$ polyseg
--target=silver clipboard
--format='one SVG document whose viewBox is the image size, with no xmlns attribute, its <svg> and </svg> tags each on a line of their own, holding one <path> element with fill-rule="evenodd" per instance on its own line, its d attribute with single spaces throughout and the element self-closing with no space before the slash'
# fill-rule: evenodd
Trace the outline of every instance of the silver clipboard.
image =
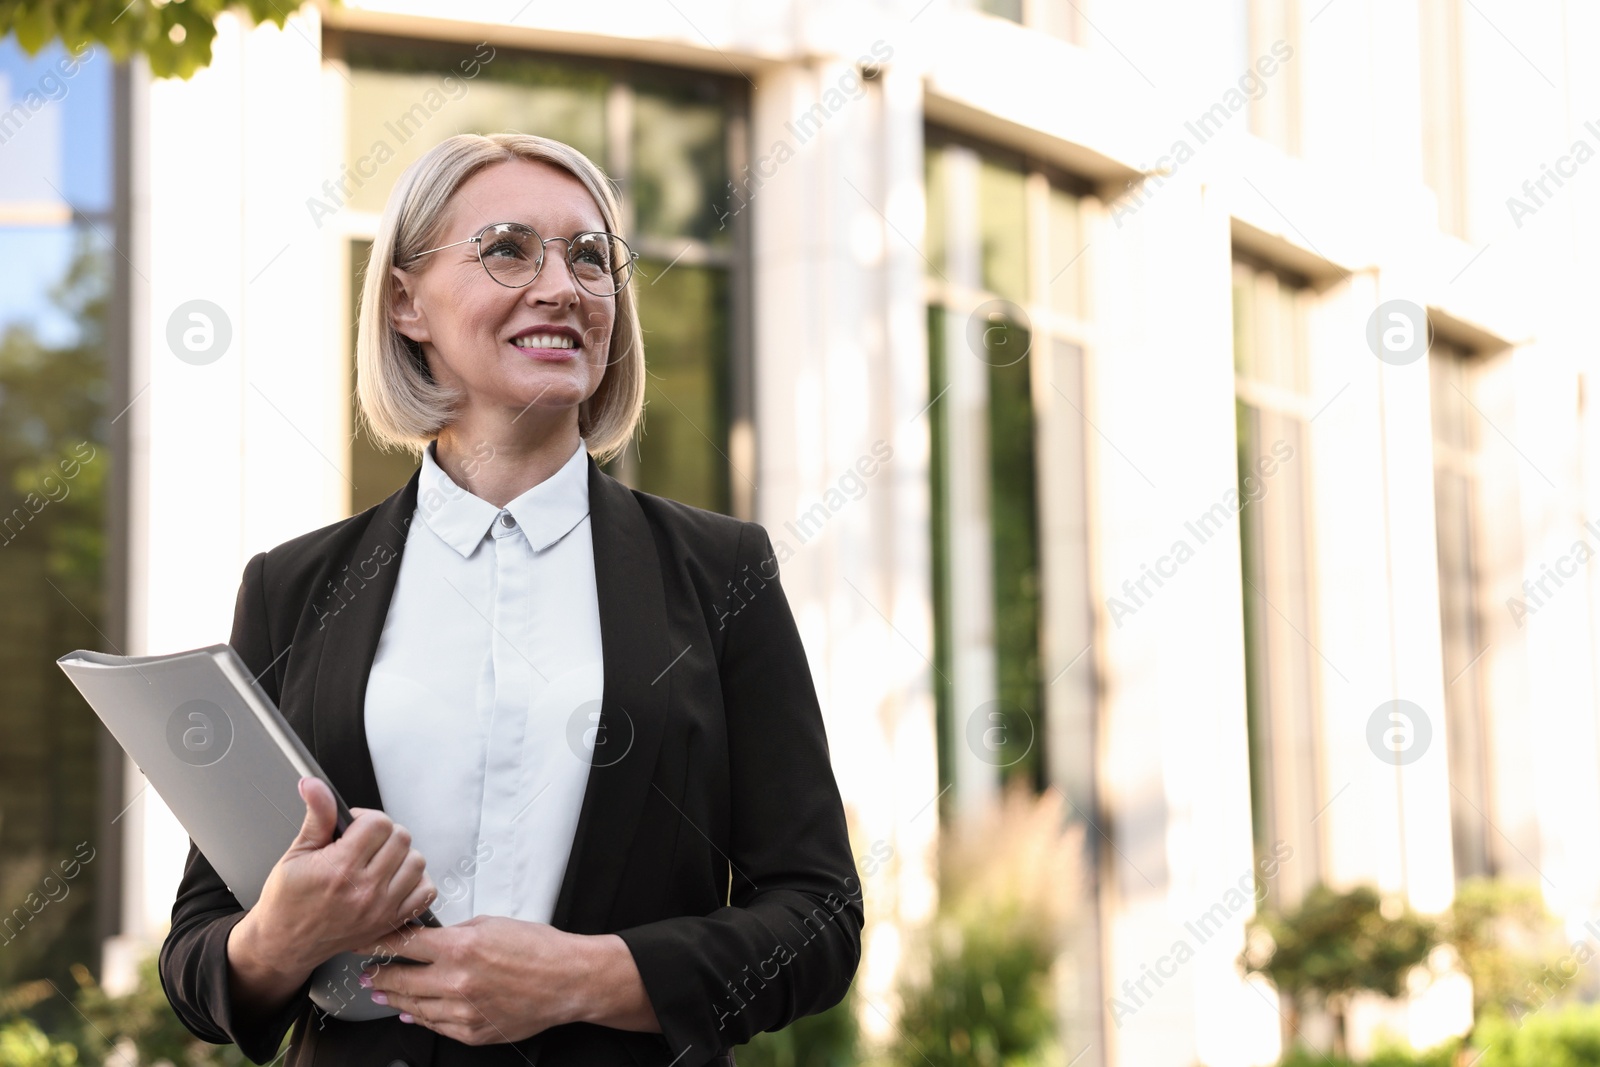
<svg viewBox="0 0 1600 1067">
<path fill-rule="evenodd" d="M 244 909 L 256 905 L 268 875 L 298 834 L 307 809 L 297 790 L 300 776 L 320 777 L 334 794 L 338 812 L 334 837 L 339 836 L 353 819 L 347 806 L 299 737 L 232 648 L 225 643 L 178 653 L 133 658 L 78 649 L 56 661 L 192 838 Z M 359 970 L 371 957 L 344 952 L 316 968 L 308 996 L 319 1009 L 346 1022 L 398 1015 L 396 1007 L 376 1004 L 358 982 Z M 441 925 L 429 908 L 419 916 L 423 925 Z"/>
</svg>

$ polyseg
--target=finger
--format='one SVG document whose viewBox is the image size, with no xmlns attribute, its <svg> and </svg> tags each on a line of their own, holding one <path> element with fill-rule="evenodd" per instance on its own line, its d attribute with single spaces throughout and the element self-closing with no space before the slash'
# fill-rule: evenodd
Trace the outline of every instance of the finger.
<svg viewBox="0 0 1600 1067">
<path fill-rule="evenodd" d="M 397 917 L 413 914 L 420 915 L 421 907 L 426 906 L 422 901 L 433 887 L 427 876 L 424 859 L 418 850 L 411 848 L 404 857 L 402 863 L 392 872 L 387 889 L 387 896 L 393 903 Z M 415 911 L 405 907 L 409 901 Z"/>
<path fill-rule="evenodd" d="M 391 988 L 375 985 L 372 992 L 383 994 L 389 1006 L 431 1019 L 440 1020 L 450 1018 L 451 1010 L 447 1004 L 448 997 L 433 995 L 423 992 L 406 992 Z"/>
<path fill-rule="evenodd" d="M 445 998 L 446 990 L 438 989 L 438 981 L 433 966 L 428 963 L 385 963 L 373 977 L 373 993 L 380 993 L 389 999 L 390 1005 L 394 1005 L 396 997 L 406 997 L 413 1001 L 430 1000 L 439 1001 Z"/>
<path fill-rule="evenodd" d="M 376 943 L 372 954 L 379 962 L 392 960 L 396 957 L 404 957 L 426 963 L 431 963 L 437 958 L 439 946 L 436 940 L 442 929 L 419 926 L 408 926 L 404 930 L 383 936 Z"/>
<path fill-rule="evenodd" d="M 385 900 L 396 908 L 410 886 L 399 887 L 394 884 L 409 855 L 413 852 L 410 833 L 402 826 L 394 823 L 387 837 L 375 853 L 366 862 L 366 872 L 383 890 Z"/>
<path fill-rule="evenodd" d="M 359 809 L 360 815 L 353 814 L 352 822 L 333 846 L 346 851 L 351 862 L 359 868 L 366 868 L 392 836 L 395 825 L 386 813 L 373 809 Z"/>
<path fill-rule="evenodd" d="M 399 918 L 403 923 L 412 919 L 420 920 L 424 911 L 428 910 L 438 894 L 424 870 L 423 876 L 412 891 L 407 895 L 399 911 Z"/>
<path fill-rule="evenodd" d="M 307 776 L 301 778 L 298 783 L 299 794 L 307 806 L 302 825 L 292 847 L 307 849 L 318 849 L 326 846 L 332 841 L 337 819 L 337 804 L 328 785 L 318 778 Z"/>
</svg>

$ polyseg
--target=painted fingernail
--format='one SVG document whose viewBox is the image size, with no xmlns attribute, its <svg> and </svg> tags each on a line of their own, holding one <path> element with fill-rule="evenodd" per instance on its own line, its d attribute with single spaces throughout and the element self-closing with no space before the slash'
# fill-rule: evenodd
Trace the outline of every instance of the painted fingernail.
<svg viewBox="0 0 1600 1067">
<path fill-rule="evenodd" d="M 376 1003 L 386 1005 L 388 1004 L 388 1000 L 385 994 L 380 991 L 374 991 L 371 995 L 371 999 Z"/>
<path fill-rule="evenodd" d="M 359 977 L 358 981 L 361 986 L 367 988 L 371 988 L 373 984 L 373 977 L 365 973 L 362 973 Z"/>
<path fill-rule="evenodd" d="M 413 1018 L 409 1013 L 402 1012 L 399 1017 L 402 1022 L 409 1023 L 415 1022 Z"/>
</svg>

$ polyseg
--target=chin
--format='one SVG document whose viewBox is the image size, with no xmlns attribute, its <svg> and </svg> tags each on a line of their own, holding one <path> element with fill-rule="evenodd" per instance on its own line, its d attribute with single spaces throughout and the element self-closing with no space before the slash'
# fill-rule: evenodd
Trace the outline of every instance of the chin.
<svg viewBox="0 0 1600 1067">
<path fill-rule="evenodd" d="M 541 384 L 523 384 L 516 388 L 505 390 L 503 394 L 508 404 L 521 408 L 571 408 L 584 401 L 594 391 L 575 384 L 546 385 Z"/>
</svg>

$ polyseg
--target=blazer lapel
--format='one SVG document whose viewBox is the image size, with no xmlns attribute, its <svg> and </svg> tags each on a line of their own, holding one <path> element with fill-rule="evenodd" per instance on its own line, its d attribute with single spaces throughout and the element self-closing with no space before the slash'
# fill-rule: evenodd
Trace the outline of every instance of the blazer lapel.
<svg viewBox="0 0 1600 1067">
<path fill-rule="evenodd" d="M 380 503 L 348 559 L 331 561 L 330 568 L 339 567 L 330 577 L 340 594 L 323 611 L 337 607 L 337 613 L 320 614 L 322 624 L 312 634 L 323 638 L 317 665 L 312 716 L 316 758 L 349 807 L 383 808 L 365 732 L 364 707 L 367 682 L 395 588 L 400 559 L 417 502 L 420 466 L 405 486 Z"/>
<path fill-rule="evenodd" d="M 620 886 L 640 814 L 651 784 L 669 701 L 671 655 L 667 638 L 667 616 L 661 566 L 652 531 L 630 488 L 601 471 L 592 456 L 588 458 L 591 527 L 602 639 L 603 689 L 599 730 L 573 844 L 552 918 L 553 926 L 576 933 L 607 933 L 607 919 Z"/>
</svg>

